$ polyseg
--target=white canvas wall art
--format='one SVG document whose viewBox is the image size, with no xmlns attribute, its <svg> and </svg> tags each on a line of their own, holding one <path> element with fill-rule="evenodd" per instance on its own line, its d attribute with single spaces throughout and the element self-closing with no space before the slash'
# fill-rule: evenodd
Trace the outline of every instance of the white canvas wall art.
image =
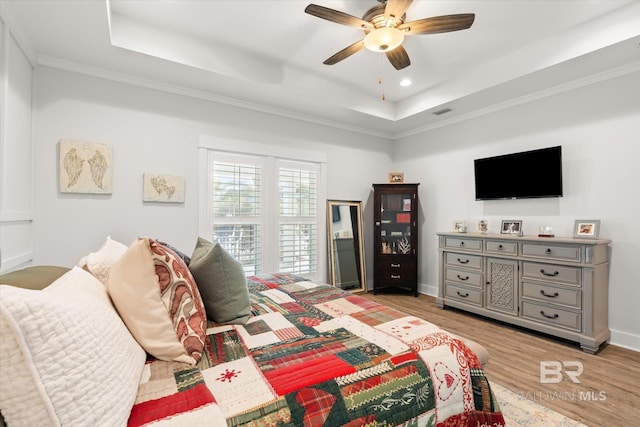
<svg viewBox="0 0 640 427">
<path fill-rule="evenodd" d="M 157 202 L 180 203 L 184 203 L 185 189 L 185 178 L 182 176 L 164 175 L 145 173 L 143 176 L 143 201 L 148 202 Z"/>
<path fill-rule="evenodd" d="M 62 193 L 108 194 L 112 194 L 112 146 L 107 144 L 63 139 L 59 141 L 59 188 Z"/>
</svg>

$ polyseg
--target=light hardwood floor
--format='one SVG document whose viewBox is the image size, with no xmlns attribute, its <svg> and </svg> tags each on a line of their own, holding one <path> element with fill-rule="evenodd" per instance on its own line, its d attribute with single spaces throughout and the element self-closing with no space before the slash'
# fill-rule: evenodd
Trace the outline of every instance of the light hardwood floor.
<svg viewBox="0 0 640 427">
<path fill-rule="evenodd" d="M 481 344 L 489 351 L 490 359 L 485 366 L 485 371 L 489 379 L 519 394 L 522 398 L 531 400 L 590 426 L 624 427 L 640 425 L 640 353 L 630 350 L 606 344 L 594 356 L 581 351 L 578 344 L 534 332 L 451 308 L 441 309 L 435 306 L 435 298 L 420 294 L 418 298 L 408 295 L 387 293 L 375 295 L 370 292 L 360 295 L 377 302 L 424 319 L 458 335 L 472 339 Z M 581 375 L 576 377 L 579 383 L 573 382 L 566 374 L 560 383 L 541 383 L 540 365 L 542 361 L 569 362 L 581 362 L 584 369 Z M 542 376 L 550 382 L 558 376 L 550 370 Z M 567 365 L 566 371 L 575 371 L 577 367 Z"/>
</svg>

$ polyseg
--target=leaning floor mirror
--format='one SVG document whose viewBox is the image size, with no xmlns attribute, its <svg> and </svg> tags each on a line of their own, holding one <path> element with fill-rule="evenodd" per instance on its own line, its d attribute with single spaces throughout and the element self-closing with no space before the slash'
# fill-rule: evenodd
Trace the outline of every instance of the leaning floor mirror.
<svg viewBox="0 0 640 427">
<path fill-rule="evenodd" d="M 336 287 L 354 292 L 364 292 L 367 288 L 365 272 L 362 209 L 362 203 L 357 201 L 327 200 L 327 236 L 329 257 L 329 283 Z"/>
</svg>

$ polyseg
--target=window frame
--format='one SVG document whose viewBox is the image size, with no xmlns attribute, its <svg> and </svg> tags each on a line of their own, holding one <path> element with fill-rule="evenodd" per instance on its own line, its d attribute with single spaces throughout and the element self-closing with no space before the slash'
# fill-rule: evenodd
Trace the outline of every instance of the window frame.
<svg viewBox="0 0 640 427">
<path fill-rule="evenodd" d="M 326 221 L 325 203 L 326 199 L 326 154 L 324 153 L 246 141 L 227 140 L 203 135 L 200 139 L 198 151 L 199 171 L 199 190 L 198 229 L 199 235 L 207 239 L 213 226 L 213 217 L 210 211 L 210 203 L 209 196 L 212 190 L 209 178 L 209 152 L 218 152 L 228 156 L 251 156 L 264 158 L 265 167 L 271 170 L 278 167 L 278 159 L 287 165 L 298 163 L 317 163 L 316 214 L 316 224 L 317 236 L 316 241 L 317 261 L 316 272 L 302 274 L 310 279 L 326 282 L 327 274 L 325 266 L 327 262 L 325 225 Z M 277 272 L 279 265 L 279 252 L 277 248 L 272 251 L 266 247 L 269 243 L 278 241 L 279 227 L 269 227 L 270 224 L 280 224 L 279 216 L 278 173 L 267 173 L 263 185 L 267 187 L 266 194 L 268 200 L 264 201 L 261 219 L 263 230 L 261 257 L 261 267 L 263 273 Z"/>
</svg>

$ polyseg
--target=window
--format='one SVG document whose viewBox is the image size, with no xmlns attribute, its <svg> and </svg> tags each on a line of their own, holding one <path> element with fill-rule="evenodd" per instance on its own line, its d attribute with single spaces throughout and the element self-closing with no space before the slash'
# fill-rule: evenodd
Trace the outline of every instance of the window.
<svg viewBox="0 0 640 427">
<path fill-rule="evenodd" d="M 202 236 L 214 242 L 218 242 L 232 255 L 241 262 L 247 275 L 252 275 L 279 271 L 305 275 L 310 278 L 322 278 L 324 272 L 318 273 L 318 266 L 323 265 L 324 253 L 320 249 L 325 236 L 317 236 L 324 223 L 324 196 L 321 192 L 322 173 L 323 169 L 322 162 L 284 158 L 272 155 L 233 153 L 206 148 L 206 162 L 207 188 L 204 201 L 207 208 L 200 211 L 206 216 L 206 221 L 201 221 Z"/>
<path fill-rule="evenodd" d="M 278 162 L 279 186 L 279 232 L 280 254 L 279 267 L 280 271 L 295 273 L 308 273 L 317 271 L 317 234 L 318 230 L 317 221 L 317 169 L 308 164 L 288 165 L 284 162 Z"/>
<path fill-rule="evenodd" d="M 212 189 L 211 195 L 212 219 L 212 229 L 208 237 L 211 241 L 218 242 L 232 255 L 242 263 L 247 274 L 258 274 L 261 270 L 261 251 L 262 209 L 262 175 L 263 167 L 260 162 L 253 162 L 251 158 L 241 159 L 228 159 L 215 160 L 216 156 L 211 152 L 210 172 Z"/>
</svg>

